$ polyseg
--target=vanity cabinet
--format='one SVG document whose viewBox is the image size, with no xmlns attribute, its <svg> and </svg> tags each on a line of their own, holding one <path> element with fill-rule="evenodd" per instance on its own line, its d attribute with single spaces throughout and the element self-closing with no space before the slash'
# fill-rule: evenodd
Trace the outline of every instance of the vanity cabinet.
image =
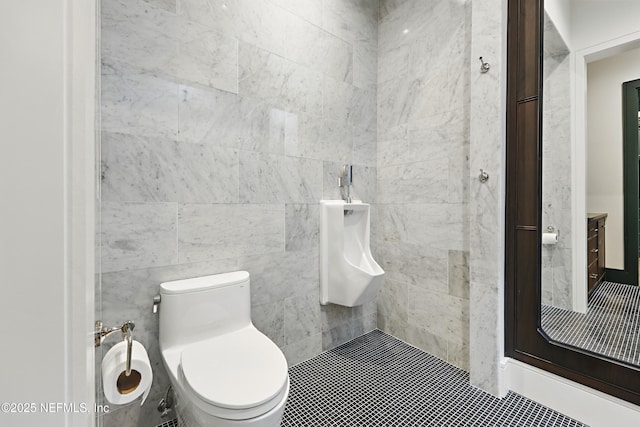
<svg viewBox="0 0 640 427">
<path fill-rule="evenodd" d="M 594 213 L 587 215 L 587 260 L 588 294 L 591 295 L 592 291 L 604 280 L 605 268 L 605 225 L 607 213 Z"/>
</svg>

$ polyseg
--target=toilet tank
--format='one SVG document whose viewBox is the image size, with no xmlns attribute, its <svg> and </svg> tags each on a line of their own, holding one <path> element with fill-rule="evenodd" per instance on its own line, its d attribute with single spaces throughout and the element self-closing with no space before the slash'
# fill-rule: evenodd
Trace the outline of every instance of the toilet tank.
<svg viewBox="0 0 640 427">
<path fill-rule="evenodd" d="M 187 344 L 238 330 L 251 324 L 250 301 L 250 277 L 247 271 L 238 271 L 229 273 L 219 274 L 162 283 L 160 287 L 161 301 L 159 312 L 159 339 L 160 349 L 164 351 L 175 346 L 182 346 Z"/>
</svg>

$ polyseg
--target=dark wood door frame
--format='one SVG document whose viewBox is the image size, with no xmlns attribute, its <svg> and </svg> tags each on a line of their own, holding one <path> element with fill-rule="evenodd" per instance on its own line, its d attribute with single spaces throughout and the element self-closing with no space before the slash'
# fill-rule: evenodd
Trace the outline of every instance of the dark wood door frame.
<svg viewBox="0 0 640 427">
<path fill-rule="evenodd" d="M 622 87 L 623 109 L 623 210 L 624 232 L 624 270 L 607 269 L 605 277 L 607 280 L 634 285 L 638 285 L 638 242 L 639 176 L 639 159 L 638 120 L 640 79 L 623 83 Z"/>
<path fill-rule="evenodd" d="M 541 52 L 543 16 L 543 0 L 508 0 L 509 21 L 508 25 L 507 124 L 506 216 L 505 291 L 505 355 L 636 404 L 640 404 L 640 368 L 611 360 L 575 347 L 553 343 L 540 328 L 541 276 L 541 190 L 542 152 L 541 139 L 542 59 Z"/>
</svg>

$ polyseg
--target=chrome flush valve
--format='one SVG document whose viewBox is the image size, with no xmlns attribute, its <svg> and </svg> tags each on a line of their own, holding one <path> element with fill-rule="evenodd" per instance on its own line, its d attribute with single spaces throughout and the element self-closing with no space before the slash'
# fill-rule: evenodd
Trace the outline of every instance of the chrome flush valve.
<svg viewBox="0 0 640 427">
<path fill-rule="evenodd" d="M 338 187 L 342 188 L 346 187 L 346 197 L 345 199 L 347 203 L 351 203 L 352 201 L 350 193 L 350 188 L 352 184 L 353 180 L 353 165 L 349 163 L 343 165 L 342 170 L 342 174 L 338 178 Z"/>
</svg>

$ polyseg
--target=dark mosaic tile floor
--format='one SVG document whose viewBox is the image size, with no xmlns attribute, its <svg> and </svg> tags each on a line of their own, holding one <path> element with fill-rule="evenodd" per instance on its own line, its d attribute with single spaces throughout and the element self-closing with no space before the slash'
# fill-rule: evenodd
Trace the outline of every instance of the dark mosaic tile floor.
<svg viewBox="0 0 640 427">
<path fill-rule="evenodd" d="M 503 399 L 496 398 L 470 385 L 468 373 L 380 331 L 376 330 L 336 348 L 290 368 L 291 390 L 282 423 L 284 427 L 318 426 L 434 426 L 582 426 L 583 424 L 512 392 Z"/>
<path fill-rule="evenodd" d="M 588 303 L 587 312 L 583 314 L 545 305 L 542 306 L 542 329 L 554 340 L 578 347 L 635 365 L 640 365 L 640 287 L 605 281 L 595 290 Z"/>
<path fill-rule="evenodd" d="M 517 394 L 511 392 L 503 399 L 496 398 L 470 385 L 468 373 L 380 331 L 376 330 L 290 368 L 291 389 L 282 423 L 282 427 L 312 427 L 401 426 L 437 426 L 444 427 L 467 426 L 504 427 L 511 426 L 531 427 L 540 426 L 577 427 L 583 424 Z M 179 427 L 176 421 L 172 420 L 157 427 Z"/>
</svg>

